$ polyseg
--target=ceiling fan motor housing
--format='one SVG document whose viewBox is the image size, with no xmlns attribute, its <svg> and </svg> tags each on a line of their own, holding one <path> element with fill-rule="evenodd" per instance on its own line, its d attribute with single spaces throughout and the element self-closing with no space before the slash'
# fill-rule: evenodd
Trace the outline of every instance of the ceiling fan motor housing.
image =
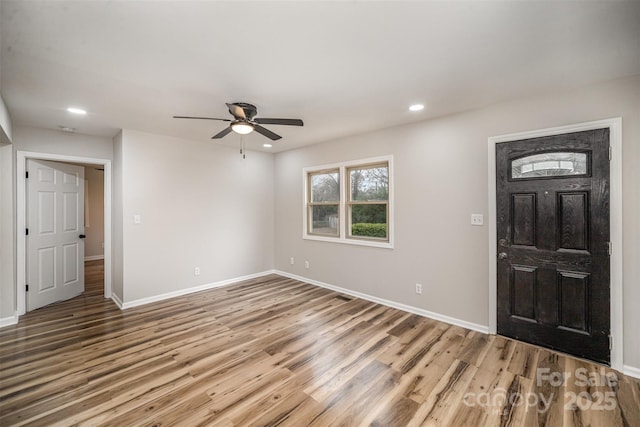
<svg viewBox="0 0 640 427">
<path fill-rule="evenodd" d="M 233 109 L 233 105 L 234 106 L 240 107 L 244 112 L 247 121 L 251 121 L 255 117 L 257 113 L 257 109 L 254 105 L 247 103 L 240 102 L 236 102 L 229 105 L 229 112 L 236 118 L 236 115 Z"/>
</svg>

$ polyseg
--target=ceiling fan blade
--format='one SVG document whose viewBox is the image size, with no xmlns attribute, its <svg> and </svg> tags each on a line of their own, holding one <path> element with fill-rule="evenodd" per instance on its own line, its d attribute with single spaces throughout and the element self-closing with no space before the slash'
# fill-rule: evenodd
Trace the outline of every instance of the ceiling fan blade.
<svg viewBox="0 0 640 427">
<path fill-rule="evenodd" d="M 200 119 L 209 120 L 224 121 L 229 122 L 232 120 L 228 119 L 214 118 L 206 117 L 202 117 L 184 116 L 173 116 L 173 118 L 184 119 Z"/>
<path fill-rule="evenodd" d="M 231 127 L 228 127 L 218 133 L 211 138 L 213 139 L 219 139 L 227 135 L 228 134 L 232 131 Z"/>
<path fill-rule="evenodd" d="M 247 119 L 244 109 L 239 105 L 226 103 L 230 113 L 236 118 Z"/>
<path fill-rule="evenodd" d="M 254 118 L 254 122 L 261 124 L 280 125 L 303 126 L 303 121 L 299 119 L 288 119 L 268 118 Z"/>
<path fill-rule="evenodd" d="M 277 140 L 283 138 L 279 135 L 278 135 L 271 131 L 257 124 L 254 125 L 254 130 L 259 133 L 271 139 L 272 140 Z"/>
</svg>

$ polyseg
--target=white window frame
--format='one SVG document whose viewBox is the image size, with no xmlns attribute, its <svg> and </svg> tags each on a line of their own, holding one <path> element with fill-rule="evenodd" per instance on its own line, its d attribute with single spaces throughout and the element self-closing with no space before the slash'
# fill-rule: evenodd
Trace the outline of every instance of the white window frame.
<svg viewBox="0 0 640 427">
<path fill-rule="evenodd" d="M 343 184 L 341 181 L 342 178 L 340 169 L 336 168 L 331 168 L 333 169 L 311 171 L 307 173 L 306 189 L 307 193 L 306 213 L 308 218 L 315 206 L 336 206 L 339 216 L 341 201 L 340 197 L 339 199 L 334 201 L 326 201 L 318 202 L 311 200 L 310 193 L 312 190 L 312 185 L 310 177 L 313 175 L 329 174 L 338 173 L 338 192 L 341 196 Z M 329 234 L 317 233 L 309 233 L 309 228 L 307 228 L 307 233 L 314 236 L 320 236 L 332 238 L 336 238 L 337 236 Z M 340 218 L 338 218 L 338 225 L 337 230 L 339 234 L 342 225 L 340 222 Z"/>
<path fill-rule="evenodd" d="M 336 243 L 392 249 L 394 248 L 394 188 L 393 155 L 369 158 L 303 168 L 302 172 L 303 194 L 303 205 L 302 210 L 303 222 L 303 239 Z M 360 166 L 364 166 L 382 163 L 387 163 L 389 176 L 388 215 L 387 241 L 348 236 L 346 224 L 350 223 L 348 217 L 348 186 L 349 180 L 346 174 L 348 169 Z M 308 181 L 309 174 L 338 168 L 340 179 L 339 220 L 339 233 L 337 237 L 312 234 L 308 233 L 308 204 L 310 187 Z"/>
</svg>

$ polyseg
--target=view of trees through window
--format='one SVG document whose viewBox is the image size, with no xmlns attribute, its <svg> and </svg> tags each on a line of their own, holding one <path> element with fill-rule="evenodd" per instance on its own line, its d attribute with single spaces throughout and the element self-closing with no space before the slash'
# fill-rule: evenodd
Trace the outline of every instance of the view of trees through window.
<svg viewBox="0 0 640 427">
<path fill-rule="evenodd" d="M 339 236 L 339 217 L 340 187 L 339 170 L 322 172 L 309 174 L 311 199 L 309 204 L 310 214 L 310 233 L 334 236 Z"/>
<path fill-rule="evenodd" d="M 356 167 L 348 169 L 349 173 L 350 192 L 349 203 L 350 235 L 356 237 L 365 237 L 387 239 L 389 181 L 388 176 L 388 168 L 386 164 L 366 167 Z"/>
<path fill-rule="evenodd" d="M 336 237 L 341 239 L 376 240 L 389 241 L 389 161 L 368 164 L 352 164 L 329 169 L 308 171 L 306 176 L 307 194 L 307 228 L 306 232 L 317 236 Z M 341 224 L 341 218 L 346 222 Z"/>
</svg>

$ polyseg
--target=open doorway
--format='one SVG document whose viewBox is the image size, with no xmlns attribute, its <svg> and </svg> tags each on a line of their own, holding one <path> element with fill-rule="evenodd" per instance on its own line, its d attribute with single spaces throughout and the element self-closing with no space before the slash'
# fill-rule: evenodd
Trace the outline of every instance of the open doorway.
<svg viewBox="0 0 640 427">
<path fill-rule="evenodd" d="M 102 202 L 101 207 L 103 215 L 102 237 L 96 237 L 103 240 L 98 243 L 102 251 L 104 267 L 104 275 L 103 286 L 105 298 L 111 298 L 111 160 L 44 153 L 38 153 L 19 151 L 17 155 L 16 173 L 17 177 L 17 224 L 18 230 L 25 230 L 25 233 L 18 233 L 17 246 L 17 279 L 16 283 L 17 309 L 17 314 L 22 316 L 26 311 L 27 260 L 26 227 L 27 219 L 26 164 L 29 159 L 41 160 L 83 165 L 87 168 L 93 168 L 102 173 Z M 98 262 L 100 254 L 94 254 L 94 260 Z M 89 218 L 89 224 L 91 229 L 91 218 Z"/>
<path fill-rule="evenodd" d="M 84 262 L 104 260 L 104 167 L 101 165 L 81 164 L 85 169 L 84 177 L 85 181 L 84 194 L 85 234 L 85 247 Z"/>
<path fill-rule="evenodd" d="M 84 267 L 85 289 L 84 294 L 88 296 L 99 296 L 104 294 L 104 167 L 100 165 L 83 164 L 85 171 L 84 175 L 85 179 L 85 195 L 84 199 L 85 227 Z"/>
</svg>

